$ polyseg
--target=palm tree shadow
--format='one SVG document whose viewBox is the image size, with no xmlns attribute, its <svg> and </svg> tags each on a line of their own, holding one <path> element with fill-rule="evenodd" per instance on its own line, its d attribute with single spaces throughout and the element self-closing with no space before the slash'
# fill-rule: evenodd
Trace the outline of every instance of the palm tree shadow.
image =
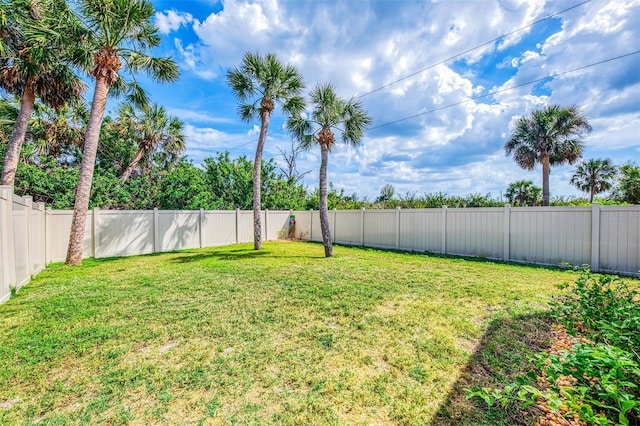
<svg viewBox="0 0 640 426">
<path fill-rule="evenodd" d="M 505 384 L 513 382 L 515 377 L 535 369 L 528 357 L 542 351 L 550 345 L 552 320 L 547 313 L 497 319 L 492 322 L 457 381 L 452 387 L 432 420 L 431 425 L 531 425 L 533 418 L 526 416 L 515 407 L 507 410 L 495 407 L 489 408 L 482 402 L 465 399 L 466 389 L 473 387 L 488 387 L 503 388 Z"/>
<path fill-rule="evenodd" d="M 186 250 L 180 252 L 182 256 L 175 257 L 171 260 L 176 263 L 189 263 L 213 259 L 219 260 L 238 261 L 246 259 L 269 258 L 277 259 L 278 258 L 285 258 L 324 259 L 324 256 L 320 253 L 317 255 L 293 255 L 290 253 L 277 253 L 267 249 L 255 250 L 252 248 L 233 248 L 217 249 L 209 251 L 202 251 L 202 249 L 196 249 L 193 251 Z"/>
</svg>

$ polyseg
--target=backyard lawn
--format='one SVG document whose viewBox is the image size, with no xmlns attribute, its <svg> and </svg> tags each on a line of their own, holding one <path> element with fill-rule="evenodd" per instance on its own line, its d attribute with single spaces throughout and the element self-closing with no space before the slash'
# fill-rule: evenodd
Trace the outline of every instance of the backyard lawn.
<svg viewBox="0 0 640 426">
<path fill-rule="evenodd" d="M 248 244 L 117 259 L 85 260 L 81 268 L 52 265 L 0 307 L 0 424 L 365 424 L 512 424 L 515 420 L 498 409 L 489 410 L 464 399 L 464 387 L 476 385 L 499 385 L 530 366 L 526 354 L 547 342 L 549 330 L 544 312 L 557 284 L 575 281 L 574 272 L 473 260 L 336 246 L 334 258 L 324 258 L 321 244 L 268 241 L 258 253 Z"/>
</svg>

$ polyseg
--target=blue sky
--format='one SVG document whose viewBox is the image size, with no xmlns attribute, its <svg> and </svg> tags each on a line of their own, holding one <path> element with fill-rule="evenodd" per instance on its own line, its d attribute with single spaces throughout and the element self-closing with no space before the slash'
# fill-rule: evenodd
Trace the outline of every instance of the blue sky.
<svg viewBox="0 0 640 426">
<path fill-rule="evenodd" d="M 329 157 L 329 179 L 340 189 L 373 199 L 385 183 L 393 184 L 398 194 L 444 192 L 451 194 L 488 193 L 498 197 L 510 182 L 526 178 L 541 186 L 541 169 L 530 172 L 520 169 L 504 153 L 503 146 L 516 119 L 548 104 L 579 105 L 594 129 L 586 138 L 585 158 L 610 158 L 615 164 L 640 160 L 640 57 L 638 53 L 598 65 L 589 65 L 640 50 L 640 0 L 541 1 L 525 0 L 341 1 L 152 0 L 157 11 L 155 21 L 162 33 L 162 45 L 153 53 L 174 58 L 182 69 L 178 83 L 162 86 L 143 81 L 152 98 L 186 123 L 187 155 L 197 165 L 206 157 L 223 150 L 253 158 L 259 123 L 243 123 L 236 115 L 237 103 L 226 83 L 226 70 L 239 64 L 245 52 L 276 53 L 281 61 L 295 65 L 304 77 L 308 92 L 317 83 L 332 82 L 343 98 L 358 97 L 374 120 L 371 128 L 358 148 L 337 145 Z M 282 161 L 277 148 L 290 149 L 291 137 L 282 129 L 283 117 L 275 111 L 263 157 Z M 576 166 L 553 167 L 551 175 L 551 195 L 581 195 L 568 182 Z M 298 158 L 299 171 L 313 170 L 303 182 L 311 188 L 316 186 L 320 153 L 312 150 Z M 523 84 L 562 73 L 535 84 Z"/>
</svg>

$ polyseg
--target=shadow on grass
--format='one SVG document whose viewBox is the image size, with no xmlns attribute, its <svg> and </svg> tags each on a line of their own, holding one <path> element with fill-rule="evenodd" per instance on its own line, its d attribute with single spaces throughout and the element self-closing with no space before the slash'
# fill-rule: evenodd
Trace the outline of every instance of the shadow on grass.
<svg viewBox="0 0 640 426">
<path fill-rule="evenodd" d="M 523 375 L 535 367 L 528 357 L 542 351 L 550 345 L 552 320 L 546 312 L 540 314 L 503 318 L 492 322 L 459 378 L 452 388 L 430 424 L 439 425 L 529 425 L 534 420 L 529 416 L 524 416 L 516 407 L 506 410 L 494 407 L 489 408 L 480 400 L 465 400 L 466 388 L 475 387 L 489 387 L 502 388 L 507 384 L 513 382 L 516 376 Z"/>
<path fill-rule="evenodd" d="M 188 263 L 211 259 L 236 261 L 234 260 L 238 260 L 263 258 L 282 259 L 300 258 L 311 259 L 324 259 L 324 255 L 320 252 L 316 255 L 294 255 L 288 252 L 279 253 L 277 254 L 263 247 L 261 250 L 255 250 L 251 248 L 240 247 L 236 248 L 231 247 L 223 249 L 217 249 L 213 251 L 203 251 L 199 249 L 195 251 L 180 251 L 185 256 L 174 257 L 172 261 L 178 263 Z"/>
</svg>

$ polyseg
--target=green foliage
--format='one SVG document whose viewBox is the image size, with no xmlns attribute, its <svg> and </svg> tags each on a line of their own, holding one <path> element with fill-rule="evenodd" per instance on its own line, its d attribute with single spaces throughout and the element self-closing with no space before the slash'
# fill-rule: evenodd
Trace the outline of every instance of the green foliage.
<svg viewBox="0 0 640 426">
<path fill-rule="evenodd" d="M 638 302 L 639 295 L 637 291 L 629 287 L 626 282 L 615 276 L 607 275 L 596 275 L 585 269 L 581 273 L 575 284 L 571 286 L 566 285 L 562 287 L 569 290 L 567 294 L 561 295 L 553 305 L 555 315 L 570 333 L 580 332 L 595 341 L 613 345 L 631 352 L 640 352 L 640 306 Z"/>
<path fill-rule="evenodd" d="M 535 186 L 532 181 L 524 180 L 520 180 L 509 184 L 505 193 L 505 196 L 512 206 L 531 206 L 540 205 L 542 200 L 542 188 Z"/>
<path fill-rule="evenodd" d="M 545 389 L 535 385 L 533 374 L 520 378 L 502 389 L 480 388 L 467 389 L 467 398 L 480 398 L 489 406 L 497 404 L 503 407 L 516 402 L 525 407 L 533 404 L 541 398 L 546 401 L 550 408 L 563 412 L 567 415 L 578 414 L 582 420 L 589 424 L 604 425 L 622 425 L 637 424 L 640 419 L 640 307 L 638 301 L 638 293 L 617 277 L 608 275 L 595 275 L 585 268 L 572 286 L 566 284 L 560 287 L 567 291 L 553 303 L 553 315 L 572 333 L 580 332 L 594 342 L 576 344 L 569 350 L 554 354 L 542 354 L 535 357 L 537 367 L 550 386 Z"/>
<path fill-rule="evenodd" d="M 618 197 L 623 201 L 630 204 L 640 204 L 640 166 L 630 164 L 626 164 L 619 167 L 620 173 L 619 184 L 617 189 Z"/>
<path fill-rule="evenodd" d="M 213 195 L 209 189 L 203 171 L 197 168 L 187 161 L 182 161 L 173 172 L 164 176 L 159 185 L 158 204 L 158 208 L 163 209 L 172 210 L 215 209 L 220 208 Z"/>
</svg>

